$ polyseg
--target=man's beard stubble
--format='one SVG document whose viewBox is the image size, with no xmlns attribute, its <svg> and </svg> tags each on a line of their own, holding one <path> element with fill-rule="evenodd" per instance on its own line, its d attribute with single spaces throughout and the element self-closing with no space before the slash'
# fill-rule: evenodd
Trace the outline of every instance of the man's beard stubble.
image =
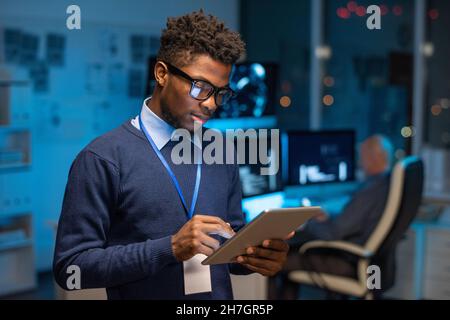
<svg viewBox="0 0 450 320">
<path fill-rule="evenodd" d="M 160 106 L 163 119 L 165 121 L 169 124 L 176 129 L 182 128 L 179 119 L 171 113 L 168 107 L 163 103 L 162 102 Z"/>
</svg>

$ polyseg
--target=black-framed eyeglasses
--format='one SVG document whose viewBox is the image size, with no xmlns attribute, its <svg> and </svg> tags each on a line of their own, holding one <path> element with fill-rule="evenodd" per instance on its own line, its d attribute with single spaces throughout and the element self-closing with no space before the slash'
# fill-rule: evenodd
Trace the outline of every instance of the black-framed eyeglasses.
<svg viewBox="0 0 450 320">
<path fill-rule="evenodd" d="M 206 100 L 214 94 L 215 102 L 217 106 L 223 106 L 231 99 L 236 95 L 234 91 L 228 86 L 224 87 L 217 87 L 205 80 L 194 79 L 184 72 L 178 68 L 164 61 L 163 62 L 167 65 L 168 69 L 172 74 L 180 76 L 191 82 L 191 86 L 189 94 L 193 98 L 197 100 L 202 101 Z"/>
</svg>

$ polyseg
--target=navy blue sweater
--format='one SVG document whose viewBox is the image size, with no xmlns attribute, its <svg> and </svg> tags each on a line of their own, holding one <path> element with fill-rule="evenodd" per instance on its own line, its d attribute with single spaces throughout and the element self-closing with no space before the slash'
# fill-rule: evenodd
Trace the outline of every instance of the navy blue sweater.
<svg viewBox="0 0 450 320">
<path fill-rule="evenodd" d="M 175 259 L 171 247 L 171 238 L 187 221 L 186 213 L 168 174 L 143 134 L 128 121 L 118 128 L 96 139 L 80 152 L 71 166 L 58 227 L 54 259 L 54 275 L 59 285 L 66 289 L 67 269 L 72 264 L 81 268 L 81 288 L 106 287 L 109 299 L 233 299 L 229 273 L 242 274 L 252 273 L 247 269 L 237 264 L 211 266 L 212 292 L 184 296 L 183 265 Z M 241 190 L 237 165 L 203 165 L 200 188 L 195 213 L 220 217 L 236 230 L 243 226 L 243 217 L 241 207 Z M 171 166 L 179 182 L 189 208 L 194 186 L 196 165 L 173 165 L 170 160 L 170 154 L 173 143 L 169 142 L 161 151 Z"/>
</svg>

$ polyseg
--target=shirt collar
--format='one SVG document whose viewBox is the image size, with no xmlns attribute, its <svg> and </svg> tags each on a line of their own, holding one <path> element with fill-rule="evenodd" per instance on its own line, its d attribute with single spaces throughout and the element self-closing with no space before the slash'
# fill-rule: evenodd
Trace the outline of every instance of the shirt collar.
<svg viewBox="0 0 450 320">
<path fill-rule="evenodd" d="M 170 125 L 155 114 L 147 105 L 147 101 L 148 101 L 152 98 L 150 97 L 145 99 L 141 110 L 142 121 L 146 128 L 150 136 L 159 150 L 160 150 L 170 141 L 175 128 Z"/>
<path fill-rule="evenodd" d="M 146 128 L 150 136 L 154 142 L 159 151 L 174 137 L 178 136 L 176 129 L 158 116 L 147 106 L 147 102 L 152 98 L 150 96 L 144 100 L 141 111 L 142 121 Z M 132 124 L 140 130 L 141 130 L 137 116 L 135 119 L 132 119 Z M 194 145 L 201 149 L 201 143 L 198 143 L 194 138 Z"/>
</svg>

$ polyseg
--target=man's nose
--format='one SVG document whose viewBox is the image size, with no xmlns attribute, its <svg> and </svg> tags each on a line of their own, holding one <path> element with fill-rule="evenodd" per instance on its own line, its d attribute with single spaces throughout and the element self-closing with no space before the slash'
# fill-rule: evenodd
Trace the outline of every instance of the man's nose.
<svg viewBox="0 0 450 320">
<path fill-rule="evenodd" d="M 217 107 L 215 100 L 214 94 L 213 94 L 206 100 L 201 103 L 202 111 L 202 112 L 206 114 L 211 115 L 216 111 Z"/>
</svg>

